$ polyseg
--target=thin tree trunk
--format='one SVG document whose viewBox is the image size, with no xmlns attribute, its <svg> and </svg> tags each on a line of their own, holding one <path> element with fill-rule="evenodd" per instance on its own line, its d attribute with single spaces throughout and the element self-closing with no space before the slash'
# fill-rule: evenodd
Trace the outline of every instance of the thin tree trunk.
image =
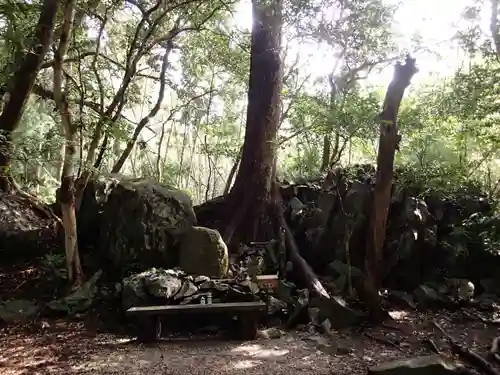
<svg viewBox="0 0 500 375">
<path fill-rule="evenodd" d="M 10 181 L 11 164 L 12 156 L 12 133 L 18 126 L 24 110 L 26 102 L 30 94 L 38 73 L 39 69 L 52 42 L 55 20 L 59 4 L 59 1 L 53 0 L 44 0 L 42 6 L 40 16 L 36 27 L 32 45 L 29 51 L 27 51 L 19 68 L 15 73 L 9 89 L 8 101 L 4 108 L 0 117 L 0 160 L 0 191 L 7 192 L 12 191 L 13 187 Z"/>
<path fill-rule="evenodd" d="M 499 13 L 499 0 L 491 0 L 491 9 L 490 30 L 492 37 L 494 46 L 497 57 L 497 59 L 500 59 L 500 23 L 498 19 Z"/>
<path fill-rule="evenodd" d="M 234 162 L 227 179 L 223 194 L 226 195 L 229 193 L 232 183 L 240 162 L 243 149 L 243 147 L 241 147 Z"/>
<path fill-rule="evenodd" d="M 124 150 L 112 169 L 111 173 L 119 173 L 131 152 L 138 138 L 141 131 L 158 112 L 164 99 L 166 84 L 166 74 L 169 63 L 169 57 L 173 47 L 173 40 L 177 33 L 177 29 L 170 30 L 171 37 L 167 42 L 167 47 L 164 53 L 160 75 L 160 87 L 156 103 L 149 113 L 139 122 L 131 138 L 128 142 Z"/>
<path fill-rule="evenodd" d="M 165 121 L 162 125 L 159 139 L 157 148 L 156 165 L 156 177 L 161 183 L 163 180 L 163 173 L 162 152 L 161 154 L 165 133 L 165 129 L 166 123 Z"/>
<path fill-rule="evenodd" d="M 382 315 L 379 292 L 381 284 L 381 272 L 380 267 L 383 256 L 383 248 L 385 243 L 387 218 L 391 196 L 395 152 L 398 148 L 400 137 L 397 126 L 397 117 L 404 92 L 409 85 L 412 77 L 417 71 L 414 58 L 407 56 L 404 64 L 396 63 L 394 76 L 387 90 L 382 112 L 380 116 L 380 132 L 377 162 L 376 181 L 373 198 L 373 204 L 367 237 L 365 259 L 365 276 L 362 293 L 374 319 L 380 319 Z"/>
<path fill-rule="evenodd" d="M 77 228 L 75 208 L 75 179 L 74 162 L 76 143 L 75 135 L 77 130 L 72 122 L 70 109 L 68 103 L 63 94 L 63 62 L 69 47 L 75 12 L 76 0 L 68 0 L 64 10 L 64 21 L 58 49 L 55 54 L 54 65 L 54 97 L 56 104 L 61 116 L 61 120 L 65 141 L 65 151 L 61 178 L 60 197 L 62 217 L 65 234 L 65 245 L 68 280 L 70 284 L 80 284 L 83 278 L 83 274 L 78 253 Z"/>
<path fill-rule="evenodd" d="M 320 169 L 321 172 L 325 171 L 328 167 L 330 159 L 331 149 L 331 142 L 330 137 L 329 135 L 325 135 L 323 139 L 322 163 Z"/>
<path fill-rule="evenodd" d="M 228 221 L 229 225 L 224 237 L 229 245 L 236 245 L 240 242 L 263 241 L 270 239 L 274 235 L 269 229 L 273 230 L 269 222 L 269 215 L 272 202 L 273 165 L 277 148 L 276 141 L 280 112 L 280 95 L 282 84 L 280 49 L 281 45 L 281 28 L 282 24 L 281 9 L 281 0 L 252 0 L 253 22 L 251 42 L 250 74 L 248 96 L 247 118 L 241 164 L 227 202 Z"/>
</svg>

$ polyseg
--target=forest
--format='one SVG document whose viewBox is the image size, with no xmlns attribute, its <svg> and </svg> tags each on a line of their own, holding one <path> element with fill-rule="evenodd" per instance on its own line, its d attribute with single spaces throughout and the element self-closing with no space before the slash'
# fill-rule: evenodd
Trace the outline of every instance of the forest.
<svg viewBox="0 0 500 375">
<path fill-rule="evenodd" d="M 58 373 L 84 374 L 149 371 L 153 373 L 276 374 L 308 371 L 313 374 L 500 374 L 500 210 L 500 2 L 496 0 L 462 0 L 454 3 L 408 0 L 0 0 L 0 367 L 12 375 Z M 203 326 L 195 335 L 220 337 L 231 319 L 203 322 L 180 315 L 160 344 L 122 346 L 117 340 L 142 334 L 126 315 L 136 307 L 205 304 L 264 302 L 266 313 L 260 318 L 256 340 L 244 343 L 208 340 L 202 345 L 173 339 L 198 325 Z M 270 275 L 278 276 L 272 292 L 259 281 Z M 217 367 L 193 362 L 193 358 L 217 361 Z M 102 346 L 103 336 L 115 341 Z"/>
</svg>

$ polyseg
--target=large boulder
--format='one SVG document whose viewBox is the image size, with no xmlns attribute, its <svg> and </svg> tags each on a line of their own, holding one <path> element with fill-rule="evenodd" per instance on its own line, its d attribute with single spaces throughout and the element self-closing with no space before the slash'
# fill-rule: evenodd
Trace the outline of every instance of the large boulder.
<svg viewBox="0 0 500 375">
<path fill-rule="evenodd" d="M 0 305 L 0 321 L 7 323 L 24 323 L 36 316 L 39 311 L 39 307 L 32 302 L 27 300 L 10 300 Z"/>
<path fill-rule="evenodd" d="M 31 259 L 44 255 L 55 247 L 59 247 L 62 243 L 57 221 L 48 214 L 48 210 L 44 212 L 47 207 L 40 208 L 42 204 L 38 207 L 34 205 L 31 201 L 17 195 L 4 194 L 0 194 L 0 260 L 3 262 L 15 262 L 20 259 Z"/>
<path fill-rule="evenodd" d="M 83 248 L 94 248 L 94 254 L 102 258 L 111 270 L 126 272 L 154 267 L 169 267 L 178 265 L 178 245 L 180 239 L 196 222 L 191 199 L 187 194 L 175 188 L 152 181 L 139 178 L 129 178 L 111 174 L 90 182 L 86 188 L 79 214 L 79 235 Z"/>
<path fill-rule="evenodd" d="M 205 275 L 211 277 L 222 277 L 227 274 L 229 265 L 228 250 L 219 232 L 216 230 L 203 227 L 193 227 L 184 234 L 180 244 L 180 267 L 189 274 L 198 275 Z"/>
</svg>

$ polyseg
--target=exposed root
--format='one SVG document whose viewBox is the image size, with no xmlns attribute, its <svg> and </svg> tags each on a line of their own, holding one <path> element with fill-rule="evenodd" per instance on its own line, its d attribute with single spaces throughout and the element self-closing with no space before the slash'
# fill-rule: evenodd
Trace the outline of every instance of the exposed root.
<svg viewBox="0 0 500 375">
<path fill-rule="evenodd" d="M 500 337 L 497 337 L 493 340 L 489 354 L 489 357 L 493 360 L 500 364 L 500 355 L 499 351 L 500 341 Z"/>
<path fill-rule="evenodd" d="M 493 367 L 488 361 L 467 347 L 462 345 L 456 340 L 452 337 L 435 321 L 433 321 L 433 325 L 445 336 L 452 348 L 452 350 L 464 359 L 484 373 L 490 375 L 500 375 L 500 372 Z"/>
</svg>

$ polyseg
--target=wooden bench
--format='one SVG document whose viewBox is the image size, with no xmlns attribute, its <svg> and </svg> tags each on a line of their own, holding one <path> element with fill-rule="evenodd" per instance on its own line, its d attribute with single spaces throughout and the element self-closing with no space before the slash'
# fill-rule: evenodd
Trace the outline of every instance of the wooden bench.
<svg viewBox="0 0 500 375">
<path fill-rule="evenodd" d="M 266 311 L 266 304 L 262 301 L 255 302 L 243 302 L 223 303 L 201 304 L 171 305 L 132 307 L 126 311 L 127 315 L 137 319 L 138 339 L 142 343 L 153 342 L 159 339 L 161 334 L 161 316 L 177 314 L 192 314 L 225 313 L 229 315 L 237 315 L 237 333 L 239 338 L 245 340 L 250 340 L 255 339 L 257 333 L 259 316 L 262 312 Z"/>
</svg>

